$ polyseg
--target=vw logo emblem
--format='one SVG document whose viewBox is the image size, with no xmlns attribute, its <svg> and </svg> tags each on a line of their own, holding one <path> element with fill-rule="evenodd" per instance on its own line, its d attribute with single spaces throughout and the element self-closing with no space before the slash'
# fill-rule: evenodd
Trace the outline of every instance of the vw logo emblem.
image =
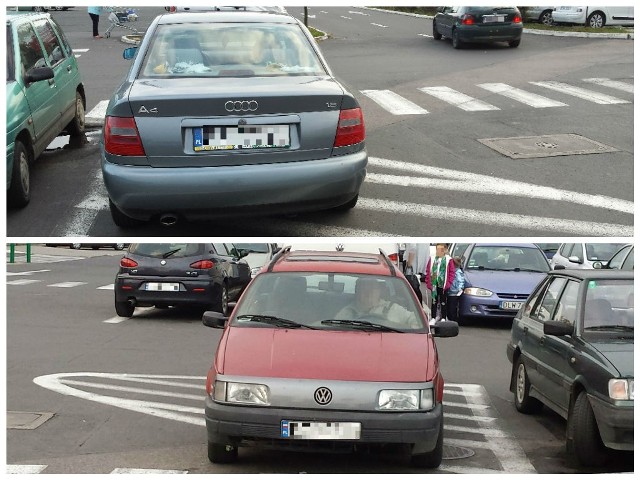
<svg viewBox="0 0 640 480">
<path fill-rule="evenodd" d="M 225 104 L 225 110 L 228 112 L 255 112 L 258 108 L 258 102 L 254 100 L 249 101 L 227 101 Z"/>
<path fill-rule="evenodd" d="M 344 251 L 344 244 L 338 243 L 340 244 L 337 244 L 335 248 L 336 248 L 336 251 L 340 252 Z"/>
<path fill-rule="evenodd" d="M 314 393 L 314 398 L 317 403 L 321 405 L 326 405 L 330 403 L 332 399 L 332 392 L 326 387 L 319 387 Z"/>
</svg>

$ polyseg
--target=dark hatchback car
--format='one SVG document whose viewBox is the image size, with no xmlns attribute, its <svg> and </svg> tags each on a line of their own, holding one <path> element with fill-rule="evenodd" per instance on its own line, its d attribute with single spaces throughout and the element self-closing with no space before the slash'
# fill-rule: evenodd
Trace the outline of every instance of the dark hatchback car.
<svg viewBox="0 0 640 480">
<path fill-rule="evenodd" d="M 251 279 L 249 264 L 234 255 L 233 245 L 221 243 L 211 244 L 160 243 L 154 244 L 139 244 L 133 243 L 120 262 L 120 268 L 115 281 L 115 309 L 119 316 L 128 317 L 133 315 L 136 306 L 154 306 L 160 308 L 166 308 L 170 306 L 194 306 L 229 314 L 231 309 L 230 304 L 238 299 Z"/>
<path fill-rule="evenodd" d="M 465 43 L 482 43 L 507 42 L 510 48 L 515 48 L 519 46 L 523 30 L 522 17 L 517 7 L 486 7 L 478 6 L 472 7 L 454 6 L 452 7 L 439 7 L 437 12 L 433 19 L 433 38 L 438 41 L 443 37 L 451 38 L 453 48 L 458 49 L 462 48 Z"/>
<path fill-rule="evenodd" d="M 515 409 L 523 413 L 539 412 L 543 404 L 567 419 L 566 441 L 567 450 L 578 462 L 586 466 L 598 466 L 606 463 L 611 452 L 607 449 L 634 451 L 634 361 L 634 286 L 633 273 L 616 270 L 562 270 L 552 272 L 539 284 L 513 322 L 507 355 L 513 366 L 510 388 L 514 394 Z"/>
<path fill-rule="evenodd" d="M 179 219 L 196 220 L 211 217 L 276 214 L 321 210 L 345 211 L 355 207 L 366 170 L 365 128 L 362 111 L 355 97 L 335 78 L 308 30 L 300 21 L 288 15 L 263 12 L 217 12 L 165 14 L 155 19 L 147 31 L 124 81 L 115 91 L 107 109 L 104 132 L 101 144 L 102 170 L 114 223 L 124 227 L 155 219 L 168 226 Z M 126 56 L 134 55 L 132 49 L 126 49 Z"/>
</svg>

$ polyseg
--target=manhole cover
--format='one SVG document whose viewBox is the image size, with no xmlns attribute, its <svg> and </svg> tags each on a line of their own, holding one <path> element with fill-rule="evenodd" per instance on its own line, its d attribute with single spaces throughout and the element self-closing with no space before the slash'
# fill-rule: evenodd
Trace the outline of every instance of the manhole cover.
<svg viewBox="0 0 640 480">
<path fill-rule="evenodd" d="M 443 448 L 443 459 L 450 460 L 461 459 L 471 457 L 476 453 L 472 450 L 467 448 L 448 445 L 444 443 Z"/>
<path fill-rule="evenodd" d="M 513 159 L 543 158 L 555 156 L 577 155 L 592 154 L 615 152 L 620 150 L 576 134 L 558 134 L 556 135 L 530 136 L 524 137 L 498 138 L 478 139 L 479 142 Z"/>
<path fill-rule="evenodd" d="M 7 414 L 7 429 L 19 429 L 34 430 L 53 417 L 54 413 L 40 412 L 25 412 L 9 411 Z"/>
</svg>

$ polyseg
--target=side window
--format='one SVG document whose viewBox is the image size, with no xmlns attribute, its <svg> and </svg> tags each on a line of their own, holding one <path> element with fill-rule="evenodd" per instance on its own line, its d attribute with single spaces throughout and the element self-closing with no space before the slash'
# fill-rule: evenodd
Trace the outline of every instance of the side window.
<svg viewBox="0 0 640 480">
<path fill-rule="evenodd" d="M 50 23 L 46 20 L 42 20 L 34 23 L 37 33 L 42 40 L 50 66 L 54 66 L 65 58 L 65 54 L 59 40 Z"/>
<path fill-rule="evenodd" d="M 71 57 L 72 53 L 72 49 L 62 29 L 58 23 L 51 17 L 50 21 L 56 33 L 60 40 L 62 46 L 67 56 Z"/>
<path fill-rule="evenodd" d="M 229 252 L 228 252 L 225 244 L 221 243 L 214 243 L 213 245 L 215 250 L 217 254 L 225 256 L 229 256 Z"/>
<path fill-rule="evenodd" d="M 530 316 L 542 322 L 553 319 L 552 318 L 558 302 L 559 295 L 566 282 L 566 279 L 560 278 L 554 278 L 550 283 L 545 293 L 538 299 Z"/>
<path fill-rule="evenodd" d="M 531 317 L 539 298 L 546 293 L 549 285 L 549 281 L 546 281 L 540 288 L 531 295 L 529 299 L 526 303 L 524 307 L 524 314 Z"/>
<path fill-rule="evenodd" d="M 628 253 L 632 246 L 627 246 L 621 250 L 613 257 L 611 259 L 608 264 L 608 267 L 612 269 L 617 269 L 621 268 L 623 262 Z"/>
<path fill-rule="evenodd" d="M 570 243 L 564 243 L 559 252 L 562 257 L 568 258 L 570 256 L 571 248 L 572 250 L 574 244 Z"/>
<path fill-rule="evenodd" d="M 32 68 L 46 66 L 46 62 L 44 56 L 41 46 L 34 30 L 31 24 L 25 24 L 18 27 L 17 31 L 19 44 L 20 54 L 23 70 L 24 74 Z"/>
<path fill-rule="evenodd" d="M 574 256 L 578 257 L 578 258 L 581 263 L 584 262 L 583 244 L 579 243 L 575 243 L 570 253 L 570 256 Z"/>
<path fill-rule="evenodd" d="M 7 25 L 6 49 L 7 53 L 7 65 L 6 80 L 7 82 L 15 80 L 15 63 L 13 43 L 13 36 L 11 26 Z"/>
<path fill-rule="evenodd" d="M 624 262 L 622 266 L 622 270 L 633 271 L 634 269 L 634 250 L 632 249 Z"/>
<path fill-rule="evenodd" d="M 553 317 L 553 321 L 559 321 L 574 325 L 575 324 L 578 301 L 579 283 L 574 281 L 568 281 L 558 303 L 558 307 Z"/>
</svg>

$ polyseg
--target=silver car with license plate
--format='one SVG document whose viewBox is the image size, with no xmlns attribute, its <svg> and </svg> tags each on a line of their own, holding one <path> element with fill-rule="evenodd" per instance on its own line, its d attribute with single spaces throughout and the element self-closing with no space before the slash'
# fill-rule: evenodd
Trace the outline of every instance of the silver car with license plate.
<svg viewBox="0 0 640 480">
<path fill-rule="evenodd" d="M 355 206 L 367 163 L 364 122 L 361 110 L 355 98 L 335 78 L 306 27 L 291 15 L 238 11 L 232 12 L 181 13 L 162 15 L 153 21 L 136 53 L 129 74 L 115 92 L 108 106 L 101 147 L 103 177 L 108 192 L 113 220 L 119 226 L 130 226 L 157 218 L 164 224 L 173 224 L 180 218 L 195 220 L 214 216 L 275 214 L 330 209 L 347 210 Z"/>
</svg>

